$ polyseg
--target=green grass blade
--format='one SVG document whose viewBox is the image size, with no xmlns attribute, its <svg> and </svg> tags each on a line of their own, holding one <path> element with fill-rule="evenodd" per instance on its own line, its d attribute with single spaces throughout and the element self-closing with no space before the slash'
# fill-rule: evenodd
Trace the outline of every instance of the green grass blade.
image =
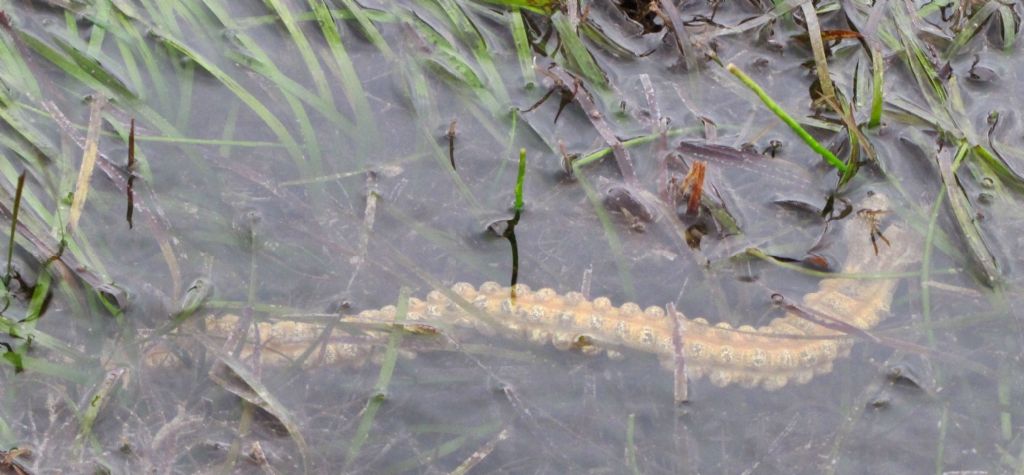
<svg viewBox="0 0 1024 475">
<path fill-rule="evenodd" d="M 872 61 L 872 96 L 869 122 L 867 127 L 872 128 L 880 127 L 884 101 L 884 62 L 882 54 L 877 44 L 870 48 L 870 52 Z"/>
<path fill-rule="evenodd" d="M 1019 21 L 1010 5 L 999 5 L 999 11 L 1003 41 L 1003 51 L 1010 54 L 1012 48 L 1016 41 L 1019 26 Z"/>
<path fill-rule="evenodd" d="M 519 161 L 517 177 L 515 189 L 515 200 L 514 209 L 517 213 L 521 212 L 524 206 L 523 191 L 527 161 L 526 156 L 526 149 L 521 147 L 519 155 Z"/>
<path fill-rule="evenodd" d="M 395 60 L 395 53 L 370 19 L 362 7 L 354 0 L 338 0 L 343 4 L 345 8 L 355 19 L 361 31 L 374 46 L 384 55 L 384 59 L 390 61 Z"/>
<path fill-rule="evenodd" d="M 289 8 L 280 0 L 265 0 L 265 3 L 271 7 L 289 34 L 292 43 L 298 50 L 300 56 L 305 64 L 318 92 L 320 100 L 325 101 L 328 107 L 335 109 L 335 102 L 325 74 L 313 49 L 305 35 L 299 27 Z"/>
<path fill-rule="evenodd" d="M 752 79 L 741 70 L 733 64 L 729 64 L 726 69 L 735 76 L 745 85 L 754 92 L 771 111 L 785 123 L 789 126 L 791 130 L 813 150 L 823 157 L 828 163 L 840 171 L 845 173 L 848 167 L 829 150 L 818 142 L 793 118 L 780 106 Z"/>
<path fill-rule="evenodd" d="M 972 14 L 966 23 L 953 39 L 946 51 L 944 57 L 948 60 L 952 58 L 978 34 L 983 26 L 998 12 L 999 2 L 993 1 L 986 2 Z"/>
<path fill-rule="evenodd" d="M 528 39 L 522 12 L 518 8 L 514 8 L 509 14 L 511 21 L 511 31 L 521 72 L 526 88 L 533 88 L 536 82 L 536 74 L 534 70 L 532 61 L 533 53 L 531 46 Z"/>
<path fill-rule="evenodd" d="M 95 16 L 90 19 L 93 25 L 90 31 L 87 53 L 91 56 L 95 57 L 101 53 L 103 42 L 106 36 L 106 26 L 109 22 L 112 8 L 109 0 L 97 0 L 94 5 L 95 7 Z"/>
<path fill-rule="evenodd" d="M 344 93 L 355 116 L 355 121 L 359 126 L 360 143 L 375 143 L 378 135 L 373 113 L 357 71 L 346 49 L 336 24 L 335 19 L 324 0 L 308 0 L 324 38 L 332 54 L 337 75 L 340 79 Z"/>
<path fill-rule="evenodd" d="M 498 106 L 509 104 L 510 100 L 501 74 L 497 69 L 491 51 L 482 35 L 462 8 L 452 0 L 434 0 L 443 10 L 460 41 L 470 48 L 487 84 L 487 89 L 495 99 Z"/>
<path fill-rule="evenodd" d="M 404 321 L 408 311 L 409 295 L 409 289 L 403 286 L 400 291 L 395 318 L 396 326 L 390 333 L 388 343 L 376 384 L 363 412 L 363 416 L 358 426 L 355 434 L 350 442 L 342 472 L 347 473 L 352 464 L 357 458 L 363 446 L 368 439 L 376 414 L 387 397 L 387 389 L 393 374 L 397 359 L 398 352 L 403 336 L 403 331 L 398 326 Z"/>
<path fill-rule="evenodd" d="M 562 45 L 562 50 L 567 59 L 574 65 L 576 70 L 586 79 L 588 83 L 596 87 L 601 91 L 606 91 L 608 87 L 607 77 L 578 35 L 567 18 L 559 12 L 551 16 L 551 20 L 559 35 Z"/>
<path fill-rule="evenodd" d="M 194 50 L 175 38 L 163 33 L 156 33 L 166 45 L 191 59 L 219 81 L 233 93 L 255 113 L 257 114 L 285 146 L 299 170 L 312 175 L 313 170 L 309 170 L 301 148 L 281 121 L 262 102 L 222 69 L 199 52 Z"/>
<path fill-rule="evenodd" d="M 969 148 L 967 144 L 963 142 L 957 150 L 956 156 L 952 160 L 947 156 L 949 152 L 941 152 L 935 156 L 940 170 L 945 191 L 958 226 L 967 245 L 971 258 L 977 265 L 982 282 L 991 287 L 997 286 L 1001 280 L 1001 273 L 993 256 L 985 242 L 981 232 L 974 218 L 977 214 L 972 208 L 964 193 L 956 176 L 955 172 L 961 162 L 967 155 Z"/>
<path fill-rule="evenodd" d="M 117 24 L 121 33 L 129 38 L 124 41 L 118 41 L 119 45 L 124 44 L 133 49 L 139 56 L 146 71 L 146 76 L 152 83 L 152 89 L 155 93 L 159 106 L 169 110 L 171 102 L 171 89 L 166 82 L 155 55 L 150 46 L 150 42 L 146 41 L 143 34 L 135 27 L 139 24 L 126 15 L 118 15 Z M 136 89 L 141 97 L 145 97 L 144 89 L 140 85 Z"/>
<path fill-rule="evenodd" d="M 92 393 L 86 403 L 79 422 L 79 430 L 75 439 L 76 451 L 81 450 L 84 444 L 88 442 L 98 449 L 98 443 L 93 439 L 92 429 L 101 411 L 109 402 L 127 370 L 123 368 L 116 368 L 108 371 Z"/>
</svg>

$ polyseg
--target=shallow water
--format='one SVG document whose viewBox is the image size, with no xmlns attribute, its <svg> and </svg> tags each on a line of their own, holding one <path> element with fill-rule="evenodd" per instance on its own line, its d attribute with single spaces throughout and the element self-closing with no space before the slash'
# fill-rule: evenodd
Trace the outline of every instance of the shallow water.
<svg viewBox="0 0 1024 475">
<path fill-rule="evenodd" d="M 31 472 L 309 472 L 758 473 L 1007 473 L 1022 470 L 1023 329 L 1019 312 L 1020 183 L 971 153 L 958 168 L 956 182 L 1000 274 L 990 286 L 949 205 L 936 159 L 951 160 L 958 141 L 994 150 L 1016 171 L 1022 167 L 1019 41 L 1004 48 L 996 18 L 955 52 L 949 45 L 956 22 L 935 11 L 913 21 L 911 35 L 952 70 L 937 79 L 950 99 L 937 100 L 910 65 L 891 13 L 882 14 L 874 37 L 885 65 L 883 127 L 863 130 L 878 156 L 837 194 L 837 175 L 724 68 L 705 58 L 708 52 L 743 69 L 839 156 L 848 157 L 847 136 L 831 112 L 812 120 L 808 89 L 816 76 L 801 14 L 766 14 L 748 1 L 712 8 L 700 2 L 683 8 L 690 57 L 684 60 L 670 30 L 645 34 L 610 3 L 591 4 L 587 19 L 622 48 L 602 47 L 592 34 L 582 43 L 606 76 L 607 85 L 559 52 L 551 20 L 571 29 L 567 15 L 525 14 L 530 38 L 540 43 L 519 63 L 510 8 L 457 2 L 332 3 L 342 45 L 330 43 L 304 2 L 156 2 L 138 0 L 79 7 L 8 5 L 12 28 L 3 32 L 4 131 L 3 222 L 8 228 L 18 172 L 28 170 L 14 262 L 28 284 L 37 284 L 67 222 L 94 93 L 106 95 L 97 166 L 81 219 L 59 261 L 48 266 L 54 280 L 42 312 L 32 312 L 31 292 L 14 283 L 0 339 L 10 347 L 0 372 L 0 449 L 31 449 L 16 460 Z M 884 193 L 894 205 L 881 224 L 906 223 L 923 259 L 900 281 L 889 317 L 825 375 L 772 392 L 691 380 L 686 404 L 674 402 L 673 376 L 652 356 L 627 350 L 616 360 L 460 330 L 439 346 L 437 335 L 377 332 L 372 361 L 359 367 L 273 368 L 243 362 L 192 328 L 201 316 L 231 314 L 259 320 L 332 321 L 332 317 L 400 303 L 400 288 L 418 297 L 457 282 L 517 282 L 647 305 L 673 305 L 689 317 L 759 326 L 780 315 L 773 293 L 795 301 L 817 287 L 821 274 L 749 256 L 751 246 L 796 264 L 818 254 L 836 270 L 850 246 L 835 229 L 858 214 L 830 224 L 821 213 L 835 194 L 835 217 L 871 192 Z M 559 71 L 576 71 L 610 131 L 621 140 L 648 137 L 627 147 L 636 178 L 625 176 L 612 153 L 567 175 L 561 151 L 583 157 L 610 146 L 581 102 L 558 91 L 534 109 Z M 871 60 L 859 42 L 847 39 L 832 47 L 830 75 L 864 122 L 871 103 Z M 736 222 L 688 219 L 663 200 L 666 183 L 698 158 L 708 163 L 703 192 Z M 819 14 L 824 30 L 871 30 L 870 7 L 845 1 Z M 515 227 L 516 265 L 509 240 L 492 230 L 512 218 L 519 148 L 526 149 L 525 206 Z M 190 364 L 171 369 L 146 367 L 143 356 L 155 342 L 177 342 Z M 136 119 L 133 227 L 125 219 L 128 120 Z M 191 315 L 177 314 L 197 277 L 216 289 Z M 123 312 L 100 302 L 98 283 L 112 296 L 124 291 Z M 686 245 L 686 229 L 703 225 L 699 250 Z M 162 334 L 175 314 L 184 324 L 177 338 Z"/>
</svg>

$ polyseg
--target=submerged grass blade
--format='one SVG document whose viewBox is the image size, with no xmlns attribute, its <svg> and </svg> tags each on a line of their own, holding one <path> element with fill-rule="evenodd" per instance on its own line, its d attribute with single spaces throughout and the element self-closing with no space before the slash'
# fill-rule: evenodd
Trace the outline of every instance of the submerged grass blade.
<svg viewBox="0 0 1024 475">
<path fill-rule="evenodd" d="M 596 62 L 567 17 L 559 12 L 551 16 L 551 21 L 558 33 L 561 41 L 563 54 L 575 67 L 578 72 L 592 85 L 602 92 L 607 91 L 608 81 L 604 72 Z"/>
<path fill-rule="evenodd" d="M 15 238 L 18 221 L 26 176 L 26 172 L 22 171 L 17 180 L 16 190 L 12 207 L 11 227 L 10 225 L 6 262 L 6 271 L 2 280 L 5 294 L 9 285 L 13 270 L 13 255 L 15 247 Z"/>
<path fill-rule="evenodd" d="M 465 428 L 460 431 L 464 434 L 449 440 L 431 449 L 407 459 L 393 466 L 387 468 L 382 473 L 388 475 L 423 471 L 430 466 L 433 461 L 451 454 L 464 447 L 473 438 L 491 435 L 498 432 L 502 429 L 504 421 L 496 420 L 479 426 Z"/>
<path fill-rule="evenodd" d="M 868 125 L 869 128 L 874 128 L 881 125 L 881 118 L 883 109 L 884 99 L 883 93 L 884 89 L 884 62 L 882 54 L 877 44 L 870 48 L 870 52 L 872 61 L 872 98 L 870 114 Z"/>
<path fill-rule="evenodd" d="M 85 404 L 79 423 L 79 430 L 75 440 L 75 450 L 79 452 L 88 441 L 96 451 L 102 450 L 98 442 L 93 438 L 92 429 L 101 411 L 109 402 L 121 379 L 127 371 L 125 368 L 115 368 L 108 371 L 95 390 L 91 394 Z"/>
<path fill-rule="evenodd" d="M 545 15 L 550 14 L 552 10 L 556 7 L 558 2 L 551 0 L 481 0 L 485 2 L 518 10 L 520 9 L 529 11 L 535 13 Z"/>
<path fill-rule="evenodd" d="M 115 97 L 129 103 L 138 99 L 137 93 L 133 92 L 115 73 L 103 65 L 112 63 L 113 61 L 100 57 L 91 56 L 71 42 L 55 36 L 54 42 L 86 73 L 105 87 Z"/>
<path fill-rule="evenodd" d="M 124 41 L 119 40 L 118 44 L 132 48 L 139 56 L 146 71 L 146 76 L 152 83 L 152 89 L 155 93 L 157 102 L 161 108 L 170 109 L 172 91 L 165 81 L 164 75 L 161 71 L 156 55 L 150 47 L 150 42 L 144 38 L 146 34 L 137 29 L 138 24 L 122 14 L 118 14 L 118 22 L 121 32 L 129 38 Z M 142 99 L 147 97 L 140 84 L 136 90 Z M 128 76 L 131 77 L 131 71 Z"/>
<path fill-rule="evenodd" d="M 999 4 L 999 11 L 1003 42 L 1003 51 L 1009 54 L 1012 47 L 1017 40 L 1018 30 L 1020 26 L 1020 19 L 1012 9 L 1012 5 L 1007 5 Z"/>
<path fill-rule="evenodd" d="M 336 73 L 340 79 L 345 96 L 353 110 L 356 122 L 362 132 L 358 134 L 362 141 L 369 143 L 375 142 L 377 137 L 377 131 L 372 110 L 369 104 L 367 96 L 355 67 L 344 45 L 334 17 L 323 0 L 308 0 L 321 31 L 334 59 Z"/>
<path fill-rule="evenodd" d="M 73 200 L 69 214 L 67 230 L 69 234 L 75 234 L 82 211 L 89 192 L 89 184 L 98 155 L 99 136 L 102 123 L 101 113 L 107 102 L 104 95 L 95 95 L 90 108 L 90 115 L 87 135 L 81 163 L 75 187 Z"/>
<path fill-rule="evenodd" d="M 352 464 L 357 458 L 363 446 L 368 439 L 377 412 L 386 399 L 387 388 L 392 377 L 397 358 L 397 354 L 404 332 L 396 326 L 404 322 L 408 309 L 409 289 L 404 287 L 400 291 L 395 318 L 396 328 L 391 332 L 377 381 L 373 389 L 373 393 L 367 402 L 362 418 L 354 436 L 350 442 L 342 472 L 348 473 Z"/>
<path fill-rule="evenodd" d="M 578 182 L 583 189 L 589 201 L 603 228 L 606 241 L 618 271 L 620 282 L 626 298 L 636 300 L 636 289 L 623 250 L 622 244 L 617 232 L 616 227 L 604 206 L 602 198 L 589 182 L 578 164 L 572 163 L 573 176 L 577 177 Z"/>
<path fill-rule="evenodd" d="M 983 3 L 981 7 L 975 10 L 966 23 L 958 33 L 946 50 L 944 55 L 947 60 L 952 58 L 978 34 L 983 26 L 998 12 L 998 7 L 1001 6 L 1000 2 L 994 1 L 988 1 Z"/>
<path fill-rule="evenodd" d="M 363 7 L 354 0 L 339 0 L 348 11 L 355 19 L 362 32 L 373 45 L 384 55 L 384 59 L 390 61 L 394 60 L 396 55 L 382 35 L 370 19 Z"/>
<path fill-rule="evenodd" d="M 630 413 L 627 418 L 626 443 L 625 454 L 626 452 L 626 465 L 634 475 L 641 475 L 641 471 L 639 468 L 637 461 L 637 448 L 635 444 L 635 413 Z"/>
<path fill-rule="evenodd" d="M 926 116 L 934 116 L 936 121 L 947 124 L 953 122 L 944 106 L 948 99 L 944 83 L 924 46 L 917 37 L 913 34 L 914 30 L 902 4 L 898 2 L 892 2 L 890 10 L 895 23 L 895 28 L 900 44 L 906 56 L 906 63 L 915 79 L 921 92 L 929 106 L 930 110 Z M 947 128 L 942 130 L 951 131 L 955 129 Z"/>
<path fill-rule="evenodd" d="M 809 147 L 820 155 L 831 165 L 841 172 L 846 172 L 848 166 L 840 160 L 829 150 L 818 142 L 791 116 L 780 106 L 752 79 L 736 66 L 730 63 L 726 69 L 735 76 L 745 85 L 755 93 L 770 110 L 793 130 Z"/>
<path fill-rule="evenodd" d="M 998 154 L 990 152 L 989 149 L 981 145 L 975 145 L 972 150 L 994 174 L 1017 191 L 1024 191 L 1024 177 L 1020 174 L 1003 158 Z"/>
<path fill-rule="evenodd" d="M 534 71 L 532 62 L 533 52 L 527 34 L 523 14 L 519 8 L 515 8 L 510 12 L 511 30 L 512 36 L 521 72 L 526 88 L 532 88 L 536 83 L 536 75 Z"/>
<path fill-rule="evenodd" d="M 431 25 L 418 17 L 407 14 L 400 14 L 404 24 L 410 27 L 408 31 L 410 36 L 418 35 L 414 40 L 427 42 L 432 48 L 431 54 L 423 58 L 414 58 L 423 69 L 434 69 L 435 77 L 439 71 L 441 77 L 455 83 L 454 88 L 467 88 L 475 93 L 478 99 L 492 114 L 497 114 L 503 104 L 508 104 L 507 93 L 502 85 L 499 93 L 505 96 L 504 102 L 495 95 L 486 80 L 481 77 L 468 58 L 440 32 Z"/>
<path fill-rule="evenodd" d="M 509 430 L 504 428 L 501 432 L 481 447 L 476 451 L 454 470 L 450 472 L 450 475 L 465 475 L 471 472 L 473 468 L 481 462 L 493 452 L 499 442 L 506 440 L 509 436 Z"/>
<path fill-rule="evenodd" d="M 995 287 L 1001 282 L 1001 273 L 993 256 L 984 240 L 981 232 L 973 217 L 977 215 L 972 209 L 956 176 L 955 171 L 963 159 L 967 156 L 969 149 L 967 144 L 963 142 L 957 150 L 956 156 L 951 160 L 946 153 L 941 152 L 935 156 L 944 186 L 945 191 L 958 226 L 965 241 L 972 260 L 976 263 L 982 282 L 991 287 Z"/>
<path fill-rule="evenodd" d="M 822 39 L 822 33 L 820 27 L 816 10 L 812 2 L 802 4 L 802 12 L 803 12 L 815 62 L 818 77 L 823 97 L 828 98 L 835 96 L 835 90 L 831 79 L 829 73 L 827 60 Z"/>
<path fill-rule="evenodd" d="M 0 64 L 4 65 L 5 82 L 17 77 L 16 85 L 18 89 L 22 90 L 28 95 L 34 97 L 41 97 L 41 90 L 26 60 L 26 47 L 14 29 L 9 17 L 6 12 L 0 11 L 0 27 L 8 34 L 3 36 L 3 40 L 0 44 Z M 16 84 L 7 84 L 11 87 Z"/>
<path fill-rule="evenodd" d="M 259 116 L 285 146 L 299 170 L 311 175 L 315 174 L 308 166 L 301 148 L 298 143 L 277 116 L 273 113 L 254 95 L 245 88 L 235 79 L 206 57 L 177 39 L 166 34 L 156 33 L 167 46 L 190 58 L 219 81 L 233 93 L 255 113 Z"/>
<path fill-rule="evenodd" d="M 219 349 L 219 346 L 211 341 L 203 341 L 208 350 L 217 356 L 218 362 L 210 369 L 209 378 L 225 390 L 262 409 L 275 418 L 286 430 L 297 446 L 304 473 L 308 473 L 309 448 L 301 432 L 299 424 L 291 413 L 248 367 L 236 358 Z"/>
<path fill-rule="evenodd" d="M 277 15 L 287 31 L 291 39 L 291 43 L 298 51 L 317 89 L 320 100 L 325 102 L 329 108 L 336 108 L 332 92 L 318 58 L 311 45 L 297 23 L 288 5 L 280 0 L 265 0 L 266 4 L 270 6 Z"/>
</svg>

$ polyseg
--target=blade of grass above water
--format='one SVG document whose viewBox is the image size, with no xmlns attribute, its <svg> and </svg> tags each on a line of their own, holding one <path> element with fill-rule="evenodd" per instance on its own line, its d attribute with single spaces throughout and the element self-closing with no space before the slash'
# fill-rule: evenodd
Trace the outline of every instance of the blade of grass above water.
<svg viewBox="0 0 1024 475">
<path fill-rule="evenodd" d="M 823 157 L 823 159 L 841 172 L 845 172 L 848 166 L 840 160 L 829 150 L 818 142 L 794 119 L 772 99 L 767 94 L 758 84 L 741 70 L 733 64 L 729 64 L 726 69 L 735 76 L 746 86 L 755 93 L 768 108 L 781 120 L 789 126 L 791 130 L 813 150 Z"/>
</svg>

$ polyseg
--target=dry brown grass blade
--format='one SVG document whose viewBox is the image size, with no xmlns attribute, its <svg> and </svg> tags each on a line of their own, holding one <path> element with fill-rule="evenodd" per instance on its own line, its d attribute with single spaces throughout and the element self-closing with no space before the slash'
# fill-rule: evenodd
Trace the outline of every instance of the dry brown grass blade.
<svg viewBox="0 0 1024 475">
<path fill-rule="evenodd" d="M 153 232 L 153 237 L 158 243 L 167 266 L 173 285 L 173 295 L 180 295 L 182 291 L 182 280 L 180 267 L 171 240 L 170 232 L 171 226 L 151 189 L 147 186 L 133 186 L 133 206 L 139 210 L 147 220 Z M 43 101 L 42 106 L 66 136 L 84 151 L 87 149 L 87 140 L 80 135 L 73 125 L 55 103 L 51 101 Z M 96 155 L 98 159 L 96 163 L 109 180 L 121 191 L 127 193 L 128 187 L 128 175 L 111 160 L 97 149 Z"/>
<path fill-rule="evenodd" d="M 458 467 L 449 474 L 454 475 L 463 475 L 470 472 L 471 470 L 493 452 L 499 442 L 507 439 L 510 431 L 506 428 L 499 432 L 499 434 L 485 444 L 468 458 Z"/>
<path fill-rule="evenodd" d="M 821 31 L 816 11 L 812 3 L 808 2 L 801 6 L 805 19 L 815 61 L 817 73 L 819 80 L 823 98 L 830 98 L 835 97 L 835 90 L 829 74 L 828 66 L 823 44 Z"/>
<path fill-rule="evenodd" d="M 68 234 L 73 234 L 77 227 L 89 190 L 89 181 L 92 175 L 98 154 L 99 136 L 102 123 L 102 111 L 107 103 L 106 96 L 97 93 L 93 97 L 90 107 L 90 114 L 88 128 L 83 152 L 83 156 L 77 179 L 67 227 Z"/>
</svg>

